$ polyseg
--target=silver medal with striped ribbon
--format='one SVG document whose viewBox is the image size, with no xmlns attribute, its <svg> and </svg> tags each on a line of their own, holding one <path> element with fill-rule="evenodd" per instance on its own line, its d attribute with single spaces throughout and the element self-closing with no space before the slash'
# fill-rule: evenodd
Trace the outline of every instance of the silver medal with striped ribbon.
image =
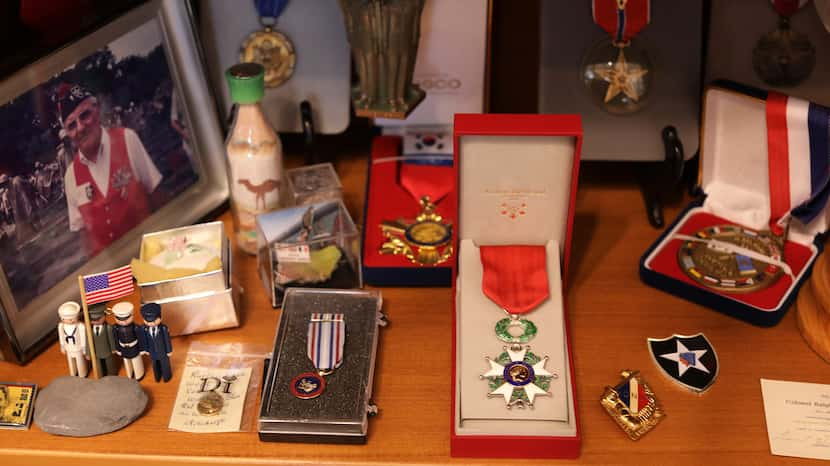
<svg viewBox="0 0 830 466">
<path fill-rule="evenodd" d="M 307 354 L 318 370 L 323 374 L 330 372 L 341 366 L 343 359 L 345 336 L 345 324 L 344 313 L 313 313 L 309 321 L 307 344 Z"/>
</svg>

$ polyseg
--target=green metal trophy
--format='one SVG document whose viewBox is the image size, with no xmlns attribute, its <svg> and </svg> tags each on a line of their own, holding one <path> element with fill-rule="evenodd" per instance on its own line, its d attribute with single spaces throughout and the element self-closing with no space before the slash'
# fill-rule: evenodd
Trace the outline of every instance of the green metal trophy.
<svg viewBox="0 0 830 466">
<path fill-rule="evenodd" d="M 403 119 L 425 98 L 425 92 L 412 82 L 420 34 L 420 21 L 425 0 L 338 0 L 344 15 L 347 34 L 359 80 L 359 84 L 352 88 L 352 102 L 357 116 L 376 118 L 392 118 Z"/>
</svg>

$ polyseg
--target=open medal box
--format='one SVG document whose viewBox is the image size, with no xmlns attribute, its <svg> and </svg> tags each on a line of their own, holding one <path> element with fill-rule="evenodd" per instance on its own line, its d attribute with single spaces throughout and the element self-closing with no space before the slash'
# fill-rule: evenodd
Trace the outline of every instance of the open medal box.
<svg viewBox="0 0 830 466">
<path fill-rule="evenodd" d="M 825 117 L 823 135 L 814 141 L 807 124 L 808 109 L 811 113 L 816 107 L 801 99 L 789 98 L 781 105 L 777 119 L 783 122 L 768 133 L 767 92 L 725 81 L 709 87 L 705 93 L 701 153 L 701 187 L 706 197 L 689 205 L 645 253 L 640 260 L 640 279 L 652 286 L 759 326 L 776 325 L 787 311 L 822 248 L 819 236 L 827 229 L 827 208 L 820 206 L 814 219 L 806 224 L 793 216 L 782 248 L 769 238 L 771 212 L 770 177 L 779 203 L 788 211 L 807 200 L 820 181 L 815 174 L 811 180 L 811 149 L 815 152 L 822 143 L 824 156 L 815 159 L 827 169 L 827 122 Z M 712 253 L 701 248 L 719 248 L 712 240 L 736 235 L 740 236 L 739 243 L 773 260 L 749 259 L 738 251 L 731 255 Z M 783 164 L 776 164 L 772 174 L 769 167 L 768 140 L 784 150 Z M 736 267 L 737 273 L 718 274 L 719 267 Z"/>
<path fill-rule="evenodd" d="M 454 271 L 453 377 L 451 455 L 461 457 L 573 458 L 579 455 L 581 441 L 576 407 L 574 375 L 564 298 L 582 138 L 581 119 L 576 115 L 459 114 L 455 116 L 454 149 L 458 197 L 450 199 L 458 204 L 457 260 Z M 525 316 L 535 324 L 537 334 L 528 343 L 540 358 L 547 357 L 546 370 L 556 374 L 545 388 L 550 394 L 536 397 L 531 409 L 508 405 L 502 396 L 488 396 L 493 390 L 489 381 L 480 377 L 490 368 L 485 357 L 497 358 L 506 346 L 494 333 L 495 323 L 505 317 L 505 311 L 485 294 L 482 287 L 484 270 L 480 254 L 481 246 L 524 245 L 544 246 L 549 296 Z"/>
<path fill-rule="evenodd" d="M 433 179 L 421 183 L 452 182 L 452 124 L 455 113 L 480 113 L 486 110 L 487 80 L 489 64 L 489 32 L 492 0 L 427 1 L 422 12 L 420 41 L 412 80 L 426 92 L 426 97 L 405 120 L 377 119 L 375 123 L 383 129 L 383 135 L 373 138 L 364 216 L 363 273 L 365 282 L 377 286 L 451 286 L 453 253 L 442 245 L 436 249 L 443 261 L 434 265 L 413 263 L 402 255 L 380 254 L 379 250 L 388 239 L 379 226 L 384 222 L 403 220 L 408 223 L 422 211 L 418 201 L 401 186 L 402 167 L 421 164 L 420 170 Z M 442 216 L 445 224 L 456 225 L 455 207 L 447 197 L 436 203 L 436 213 Z M 451 247 L 453 237 L 440 238 Z M 442 227 L 431 234 L 437 238 Z M 454 233 L 452 225 L 448 233 Z"/>
<path fill-rule="evenodd" d="M 367 186 L 367 199 L 365 204 L 362 254 L 363 260 L 363 277 L 367 283 L 378 286 L 449 286 L 451 282 L 451 258 L 439 264 L 431 265 L 414 263 L 401 254 L 382 254 L 379 249 L 391 239 L 381 229 L 383 222 L 400 221 L 405 224 L 412 224 L 422 209 L 415 197 L 402 186 L 400 175 L 405 162 L 396 160 L 402 153 L 402 138 L 397 136 L 378 136 L 373 139 Z M 450 187 L 450 193 L 436 203 L 435 212 L 443 218 L 443 223 L 450 225 L 449 234 L 453 233 L 456 216 L 454 203 L 448 202 L 453 195 L 454 187 Z M 427 183 L 442 181 L 453 184 L 451 166 L 419 166 L 428 178 L 430 170 L 439 175 L 423 181 Z M 452 245 L 451 238 L 446 238 L 446 244 L 436 247 L 437 254 L 447 253 Z"/>
</svg>

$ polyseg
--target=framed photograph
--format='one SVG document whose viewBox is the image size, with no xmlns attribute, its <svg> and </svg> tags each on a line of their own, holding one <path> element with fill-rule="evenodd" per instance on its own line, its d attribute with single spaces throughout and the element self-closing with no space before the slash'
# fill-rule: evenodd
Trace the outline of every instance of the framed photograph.
<svg viewBox="0 0 830 466">
<path fill-rule="evenodd" d="M 83 38 L 34 63 L 0 83 L 0 301 L 3 330 L 0 340 L 3 358 L 23 363 L 55 338 L 58 306 L 66 300 L 79 300 L 77 275 L 104 271 L 125 264 L 139 252 L 141 234 L 193 223 L 223 204 L 228 194 L 222 134 L 213 96 L 205 83 L 205 74 L 187 3 L 179 0 L 155 0 L 142 5 Z"/>
</svg>

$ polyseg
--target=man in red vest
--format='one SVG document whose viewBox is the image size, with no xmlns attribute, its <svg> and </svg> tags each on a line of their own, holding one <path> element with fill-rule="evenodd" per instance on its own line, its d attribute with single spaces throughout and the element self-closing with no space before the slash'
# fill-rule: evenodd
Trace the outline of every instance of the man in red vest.
<svg viewBox="0 0 830 466">
<path fill-rule="evenodd" d="M 87 251 L 91 257 L 129 231 L 150 215 L 153 208 L 151 195 L 159 185 L 162 177 L 134 130 L 122 127 L 102 128 L 100 121 L 100 112 L 97 99 L 92 93 L 78 85 L 62 84 L 58 90 L 57 101 L 63 127 L 76 150 L 65 174 L 65 187 L 70 227 L 72 231 L 83 230 Z"/>
</svg>

